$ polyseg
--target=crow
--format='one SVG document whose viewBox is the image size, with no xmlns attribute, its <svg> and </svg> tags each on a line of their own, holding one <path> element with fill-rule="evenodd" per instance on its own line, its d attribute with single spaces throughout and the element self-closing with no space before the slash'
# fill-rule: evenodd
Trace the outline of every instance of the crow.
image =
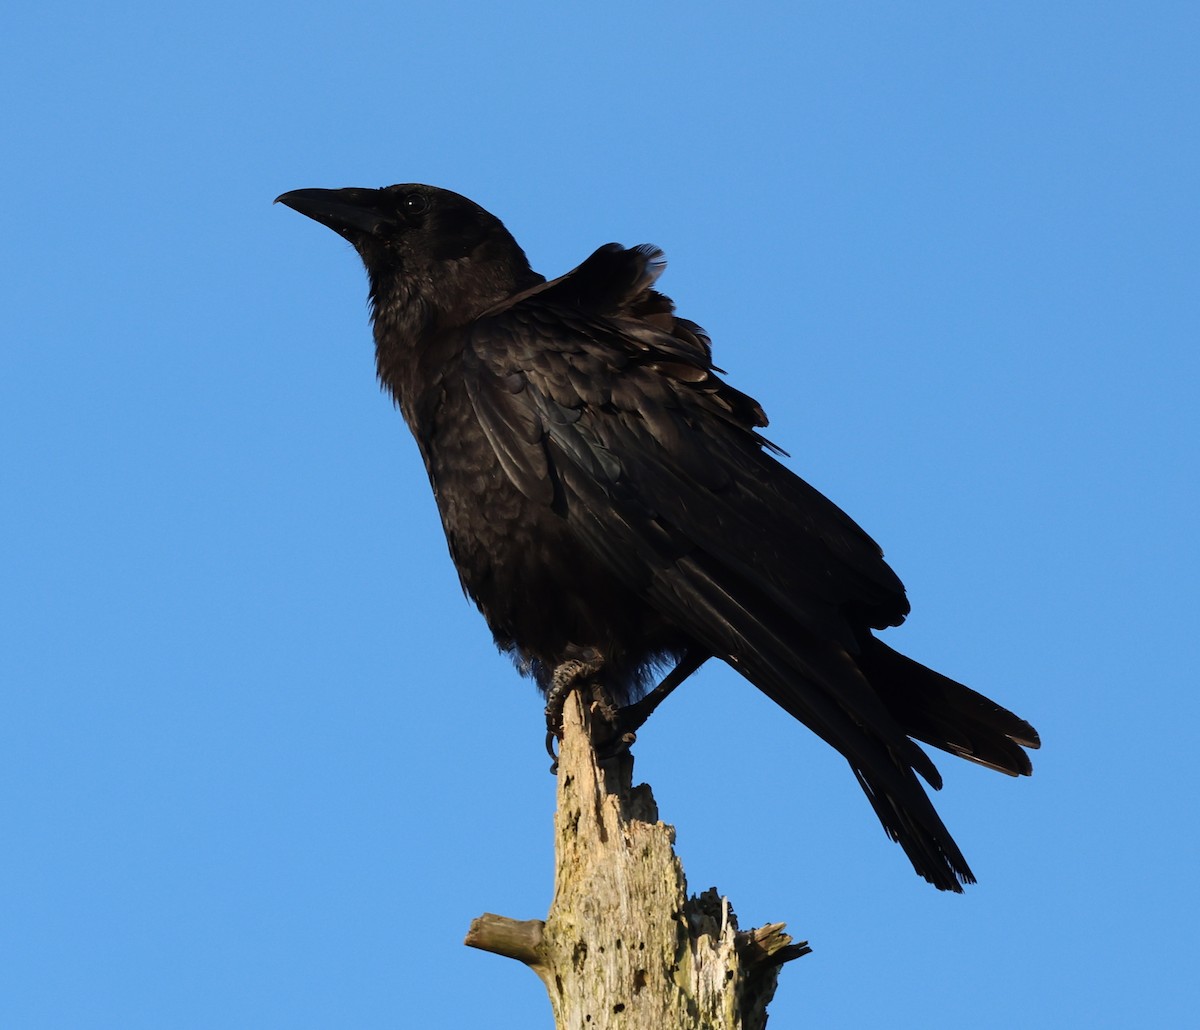
<svg viewBox="0 0 1200 1030">
<path fill-rule="evenodd" d="M 654 286 L 666 263 L 656 246 L 603 245 L 574 270 L 550 282 L 533 270 L 521 248 L 499 219 L 463 196 L 425 184 L 400 184 L 384 188 L 302 189 L 280 195 L 278 201 L 334 230 L 354 246 L 367 269 L 378 375 L 417 440 L 463 590 L 481 611 L 498 644 L 547 695 L 550 728 L 567 690 L 585 683 L 600 684 L 618 730 L 634 730 L 665 695 L 712 656 L 725 662 L 845 756 L 889 837 L 901 845 L 917 873 L 939 889 L 958 892 L 975 878 L 916 776 L 938 790 L 942 777 L 916 740 L 1011 775 L 1028 775 L 1039 736 L 1027 722 L 973 690 L 900 655 L 871 633 L 902 622 L 910 610 L 904 588 L 875 543 L 849 516 L 777 460 L 781 452 L 758 432 L 768 423 L 760 404 L 720 379 L 707 335 Z M 655 672 L 670 673 L 650 691 Z"/>
</svg>

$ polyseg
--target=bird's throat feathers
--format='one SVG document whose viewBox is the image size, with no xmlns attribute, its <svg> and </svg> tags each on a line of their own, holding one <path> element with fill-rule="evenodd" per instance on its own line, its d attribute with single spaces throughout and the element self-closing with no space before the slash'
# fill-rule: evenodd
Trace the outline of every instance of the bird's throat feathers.
<svg viewBox="0 0 1200 1030">
<path fill-rule="evenodd" d="M 530 268 L 524 254 L 510 236 L 494 254 L 479 254 L 480 247 L 467 254 L 442 257 L 422 268 L 407 266 L 399 261 L 382 261 L 363 255 L 370 281 L 369 295 L 379 378 L 403 409 L 408 406 L 411 384 L 429 381 L 431 371 L 456 357 L 446 350 L 453 340 L 461 347 L 466 337 L 462 330 L 485 312 L 522 291 L 546 281 Z"/>
<path fill-rule="evenodd" d="M 415 407 L 419 404 L 418 385 L 430 381 L 427 370 L 439 336 L 444 339 L 446 334 L 439 332 L 438 311 L 411 281 L 399 276 L 381 286 L 372 274 L 370 300 L 378 378 L 400 408 L 409 424 L 415 429 Z"/>
</svg>

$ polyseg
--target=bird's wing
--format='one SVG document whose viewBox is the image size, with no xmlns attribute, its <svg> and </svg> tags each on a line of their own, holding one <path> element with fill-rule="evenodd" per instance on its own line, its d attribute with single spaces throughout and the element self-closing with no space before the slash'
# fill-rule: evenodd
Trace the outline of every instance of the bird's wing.
<svg viewBox="0 0 1200 1030">
<path fill-rule="evenodd" d="M 624 249 L 612 244 L 602 247 L 574 272 L 528 291 L 475 322 L 464 368 L 475 409 L 507 475 L 528 497 L 546 500 L 556 488 L 559 504 L 567 501 L 560 478 L 585 472 L 595 481 L 604 505 L 637 520 L 629 531 L 660 538 L 663 533 L 756 581 L 802 625 L 857 647 L 846 618 L 877 627 L 899 624 L 909 610 L 902 584 L 884 561 L 878 545 L 843 511 L 773 458 L 771 445 L 755 431 L 767 424 L 761 406 L 717 377 L 707 336 L 695 324 L 674 316 L 671 301 L 650 287 L 664 263 L 656 248 Z"/>
<path fill-rule="evenodd" d="M 936 787 L 941 780 L 927 756 L 902 731 L 853 661 L 857 624 L 881 626 L 900 622 L 908 610 L 903 588 L 876 545 L 845 513 L 774 459 L 754 429 L 766 422 L 757 404 L 719 380 L 712 366 L 706 337 L 693 325 L 673 316 L 670 301 L 651 289 L 657 252 L 621 250 L 604 247 L 574 272 L 499 307 L 473 324 L 463 356 L 463 372 L 477 417 L 505 474 L 528 498 L 548 504 L 567 522 L 573 536 L 680 629 L 724 659 L 848 758 L 889 835 L 901 843 L 920 874 L 948 890 L 972 875 L 913 774 L 917 771 Z M 615 280 L 625 286 L 604 291 Z"/>
</svg>

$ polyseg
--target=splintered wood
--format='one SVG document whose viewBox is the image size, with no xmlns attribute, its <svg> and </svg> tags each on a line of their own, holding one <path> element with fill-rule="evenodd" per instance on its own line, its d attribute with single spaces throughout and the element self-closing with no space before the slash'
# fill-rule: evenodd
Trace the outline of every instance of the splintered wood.
<svg viewBox="0 0 1200 1030">
<path fill-rule="evenodd" d="M 518 921 L 488 914 L 473 922 L 466 944 L 520 960 L 536 972 L 548 990 L 558 1030 L 674 1030 L 762 1030 L 781 964 L 810 951 L 806 943 L 794 944 L 780 923 L 740 932 L 731 905 L 713 889 L 689 899 L 682 867 L 674 852 L 674 828 L 659 821 L 657 807 L 648 785 L 631 786 L 633 761 L 629 754 L 598 762 L 588 730 L 591 714 L 576 691 L 567 700 L 558 771 L 555 895 L 546 921 Z"/>
</svg>

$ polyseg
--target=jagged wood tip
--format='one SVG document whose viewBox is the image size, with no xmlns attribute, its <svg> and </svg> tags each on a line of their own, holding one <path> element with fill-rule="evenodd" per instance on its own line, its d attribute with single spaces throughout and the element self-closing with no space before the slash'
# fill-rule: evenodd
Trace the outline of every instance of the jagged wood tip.
<svg viewBox="0 0 1200 1030">
<path fill-rule="evenodd" d="M 519 921 L 488 913 L 474 920 L 466 944 L 518 960 L 534 970 L 546 986 L 559 1030 L 759 1030 L 766 1026 L 766 1007 L 774 993 L 780 966 L 810 951 L 806 942 L 794 943 L 780 922 L 741 932 L 732 905 L 713 888 L 689 898 L 682 866 L 674 851 L 675 829 L 661 821 L 649 786 L 632 786 L 633 757 L 627 752 L 599 759 L 592 744 L 590 707 L 575 690 L 566 701 L 558 768 L 554 897 L 546 920 Z"/>
</svg>

